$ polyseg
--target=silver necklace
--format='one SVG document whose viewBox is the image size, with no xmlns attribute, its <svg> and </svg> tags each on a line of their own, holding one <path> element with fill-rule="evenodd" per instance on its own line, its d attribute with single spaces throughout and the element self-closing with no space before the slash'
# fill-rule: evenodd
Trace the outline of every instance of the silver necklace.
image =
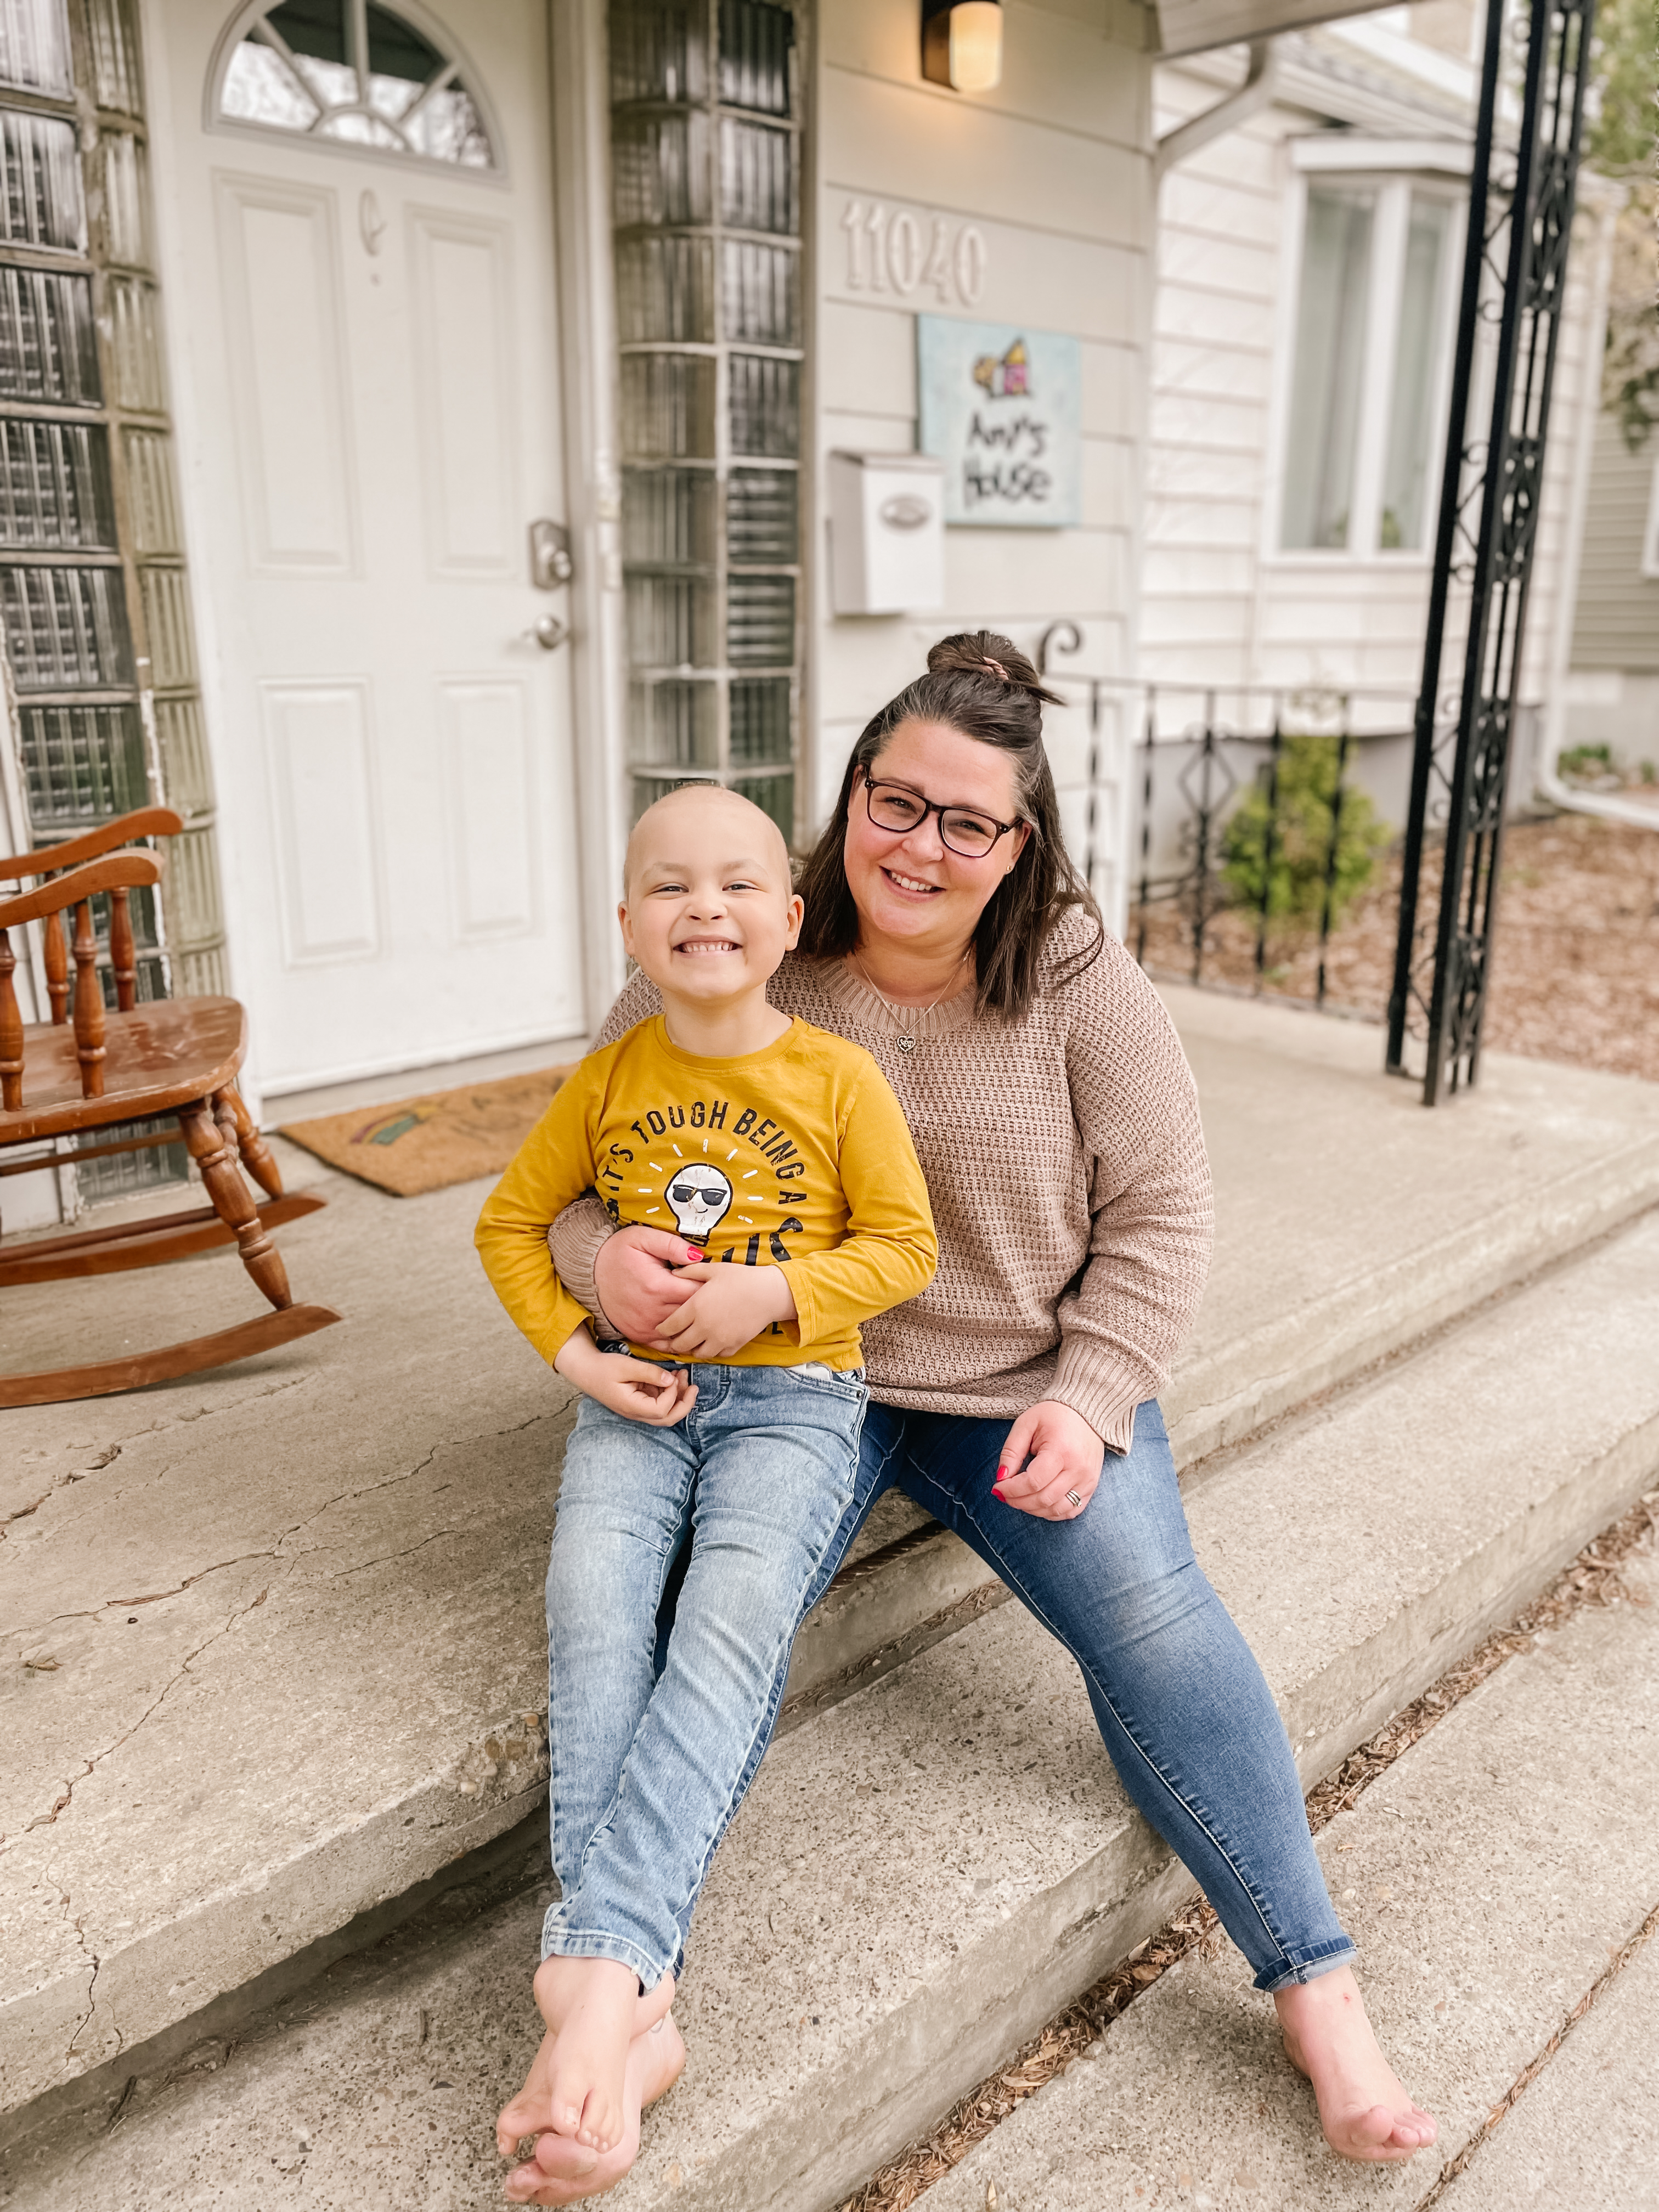
<svg viewBox="0 0 1659 2212">
<path fill-rule="evenodd" d="M 896 1007 L 875 985 L 853 952 L 848 956 L 863 981 L 892 1018 L 898 1031 L 895 1042 L 898 1051 L 908 1057 L 915 1051 L 917 1041 L 913 1030 L 913 1023 L 919 1016 L 929 1013 L 943 1001 L 971 955 L 971 944 L 947 980 L 945 989 L 927 1006 L 920 1009 Z"/>
</svg>

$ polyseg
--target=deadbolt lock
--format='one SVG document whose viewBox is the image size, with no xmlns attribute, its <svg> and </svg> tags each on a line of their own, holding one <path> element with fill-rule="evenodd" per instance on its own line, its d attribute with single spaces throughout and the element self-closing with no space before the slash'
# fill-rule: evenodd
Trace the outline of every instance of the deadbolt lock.
<svg viewBox="0 0 1659 2212">
<path fill-rule="evenodd" d="M 552 591 L 569 582 L 574 573 L 569 533 L 563 525 L 544 518 L 530 524 L 531 580 L 536 588 Z"/>
</svg>

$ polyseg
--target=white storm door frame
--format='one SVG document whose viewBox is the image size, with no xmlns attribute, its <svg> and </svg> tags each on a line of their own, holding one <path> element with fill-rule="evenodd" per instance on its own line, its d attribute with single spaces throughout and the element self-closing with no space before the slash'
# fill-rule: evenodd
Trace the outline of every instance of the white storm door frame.
<svg viewBox="0 0 1659 2212">
<path fill-rule="evenodd" d="M 586 1012 L 590 1035 L 598 1029 L 627 974 L 616 915 L 628 830 L 625 777 L 627 697 L 623 635 L 617 331 L 610 225 L 609 85 L 605 0 L 550 0 L 556 218 L 563 377 L 567 497 L 575 570 L 572 586 L 573 708 Z"/>
</svg>

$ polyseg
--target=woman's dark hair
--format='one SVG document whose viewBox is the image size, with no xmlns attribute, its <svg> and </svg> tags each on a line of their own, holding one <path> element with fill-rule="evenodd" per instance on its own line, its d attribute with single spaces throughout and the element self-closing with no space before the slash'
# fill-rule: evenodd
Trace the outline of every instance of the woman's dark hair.
<svg viewBox="0 0 1659 2212">
<path fill-rule="evenodd" d="M 857 772 L 869 775 L 894 731 L 910 720 L 941 724 L 1008 754 L 1015 765 L 1018 817 L 1031 828 L 1024 850 L 983 909 L 975 932 L 978 1006 L 1017 1019 L 1027 1011 L 1036 991 L 1040 965 L 1050 932 L 1066 910 L 1080 908 L 1095 923 L 1095 938 L 1054 981 L 1068 982 L 1097 958 L 1104 940 L 1104 925 L 1093 896 L 1064 848 L 1054 781 L 1042 735 L 1042 706 L 1061 703 L 1042 684 L 1031 662 L 1007 638 L 984 631 L 945 636 L 928 653 L 928 673 L 907 686 L 869 721 L 852 752 L 833 815 L 802 868 L 797 885 L 806 907 L 799 951 L 812 957 L 845 957 L 857 944 L 858 916 L 844 866 L 844 843 Z"/>
</svg>

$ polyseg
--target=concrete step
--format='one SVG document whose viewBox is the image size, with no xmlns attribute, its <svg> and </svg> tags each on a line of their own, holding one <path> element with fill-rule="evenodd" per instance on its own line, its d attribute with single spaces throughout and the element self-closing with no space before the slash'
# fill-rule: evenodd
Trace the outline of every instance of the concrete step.
<svg viewBox="0 0 1659 2212">
<path fill-rule="evenodd" d="M 353 1922 L 468 1871 L 469 1856 L 532 1814 L 545 1783 L 540 1586 L 570 1397 L 502 1323 L 469 1246 L 479 1187 L 393 1200 L 283 1147 L 290 1184 L 327 1191 L 329 1210 L 282 1233 L 296 1290 L 344 1312 L 349 1326 L 250 1365 L 125 1398 L 8 1414 L 0 1486 L 0 2117 L 131 2050 L 264 1975 L 354 1942 Z M 1381 1077 L 1377 1032 L 1179 992 L 1171 995 L 1198 1073 L 1218 1180 L 1221 1238 L 1209 1296 L 1168 1404 L 1188 1463 L 1659 1198 L 1659 1090 L 1618 1079 L 1490 1058 L 1479 1091 L 1436 1116 Z M 799 1638 L 787 1717 L 797 1723 L 987 1613 L 1002 1595 L 964 1548 L 895 1499 L 866 1529 L 848 1572 Z M 85 1285 L 41 1285 L 7 1294 L 5 1361 L 22 1367 L 190 1334 L 251 1294 L 230 1255 Z"/>
<path fill-rule="evenodd" d="M 1606 1991 L 1449 2188 L 1442 2201 L 1449 2212 L 1511 2212 L 1522 2204 L 1537 2212 L 1651 2212 L 1659 2193 L 1659 1946 L 1650 1938 Z M 1659 1821 L 1659 1807 L 1649 1802 L 1648 1820 Z"/>
<path fill-rule="evenodd" d="M 1095 2051 L 1031 2097 L 917 2202 L 919 2212 L 1103 2212 L 1176 2202 L 1220 2212 L 1269 2205 L 1307 2212 L 1419 2204 L 1474 2143 L 1474 2154 L 1439 2200 L 1446 2212 L 1651 2208 L 1659 2197 L 1659 1943 L 1649 1943 L 1552 2057 L 1548 2046 L 1659 1903 L 1659 1606 L 1583 1612 L 1463 1701 L 1318 1838 L 1321 1856 L 1361 1948 L 1367 2007 L 1404 2081 L 1441 2123 L 1437 2143 L 1403 2166 L 1359 2168 L 1334 2158 L 1318 2135 L 1312 2092 L 1282 2057 L 1270 2008 L 1250 1989 L 1237 1954 L 1188 1955 L 1110 2026 Z M 1484 2140 L 1489 2117 L 1541 2058 L 1544 2065 Z M 1659 1599 L 1652 1559 L 1629 1577 Z"/>
<path fill-rule="evenodd" d="M 1189 1887 L 1127 1803 L 1101 1748 L 1076 1671 L 1020 1607 L 987 1614 L 860 1692 L 811 1716 L 775 1748 L 718 1858 L 697 1920 L 678 2012 L 693 2055 L 686 2075 L 652 2120 L 637 2169 L 613 2199 L 621 2212 L 812 2212 L 831 2206 L 1165 1917 Z M 1659 1216 L 1476 1315 L 1419 1352 L 1225 1456 L 1191 1501 L 1198 1551 L 1266 1665 L 1310 1781 L 1432 1680 L 1650 1483 L 1659 1463 L 1659 1373 L 1649 1355 L 1659 1318 Z M 526 1999 L 540 1899 L 506 1905 L 454 1950 L 410 1960 L 380 1983 L 360 1960 L 264 2033 L 192 2105 L 187 2085 L 154 2093 L 173 2164 L 234 2195 L 281 2136 L 297 2183 L 285 2203 L 332 2204 L 386 2183 L 385 2158 L 434 2205 L 482 2202 L 492 2111 L 534 2045 Z M 61 2168 L 17 2153 L 18 2203 L 64 2204 Z M 1375 1945 L 1375 1889 L 1392 1881 L 1379 1856 L 1354 1906 L 1357 1935 Z M 159 2169 L 118 2146 L 134 2205 Z M 1419 1979 L 1439 1939 L 1403 1927 Z M 108 2103 L 84 2125 L 105 2126 L 122 2087 L 108 2075 Z M 94 2162 L 104 2202 L 116 2179 L 103 2152 Z M 1469 1815 L 1506 1784 L 1503 1761 Z"/>
</svg>

